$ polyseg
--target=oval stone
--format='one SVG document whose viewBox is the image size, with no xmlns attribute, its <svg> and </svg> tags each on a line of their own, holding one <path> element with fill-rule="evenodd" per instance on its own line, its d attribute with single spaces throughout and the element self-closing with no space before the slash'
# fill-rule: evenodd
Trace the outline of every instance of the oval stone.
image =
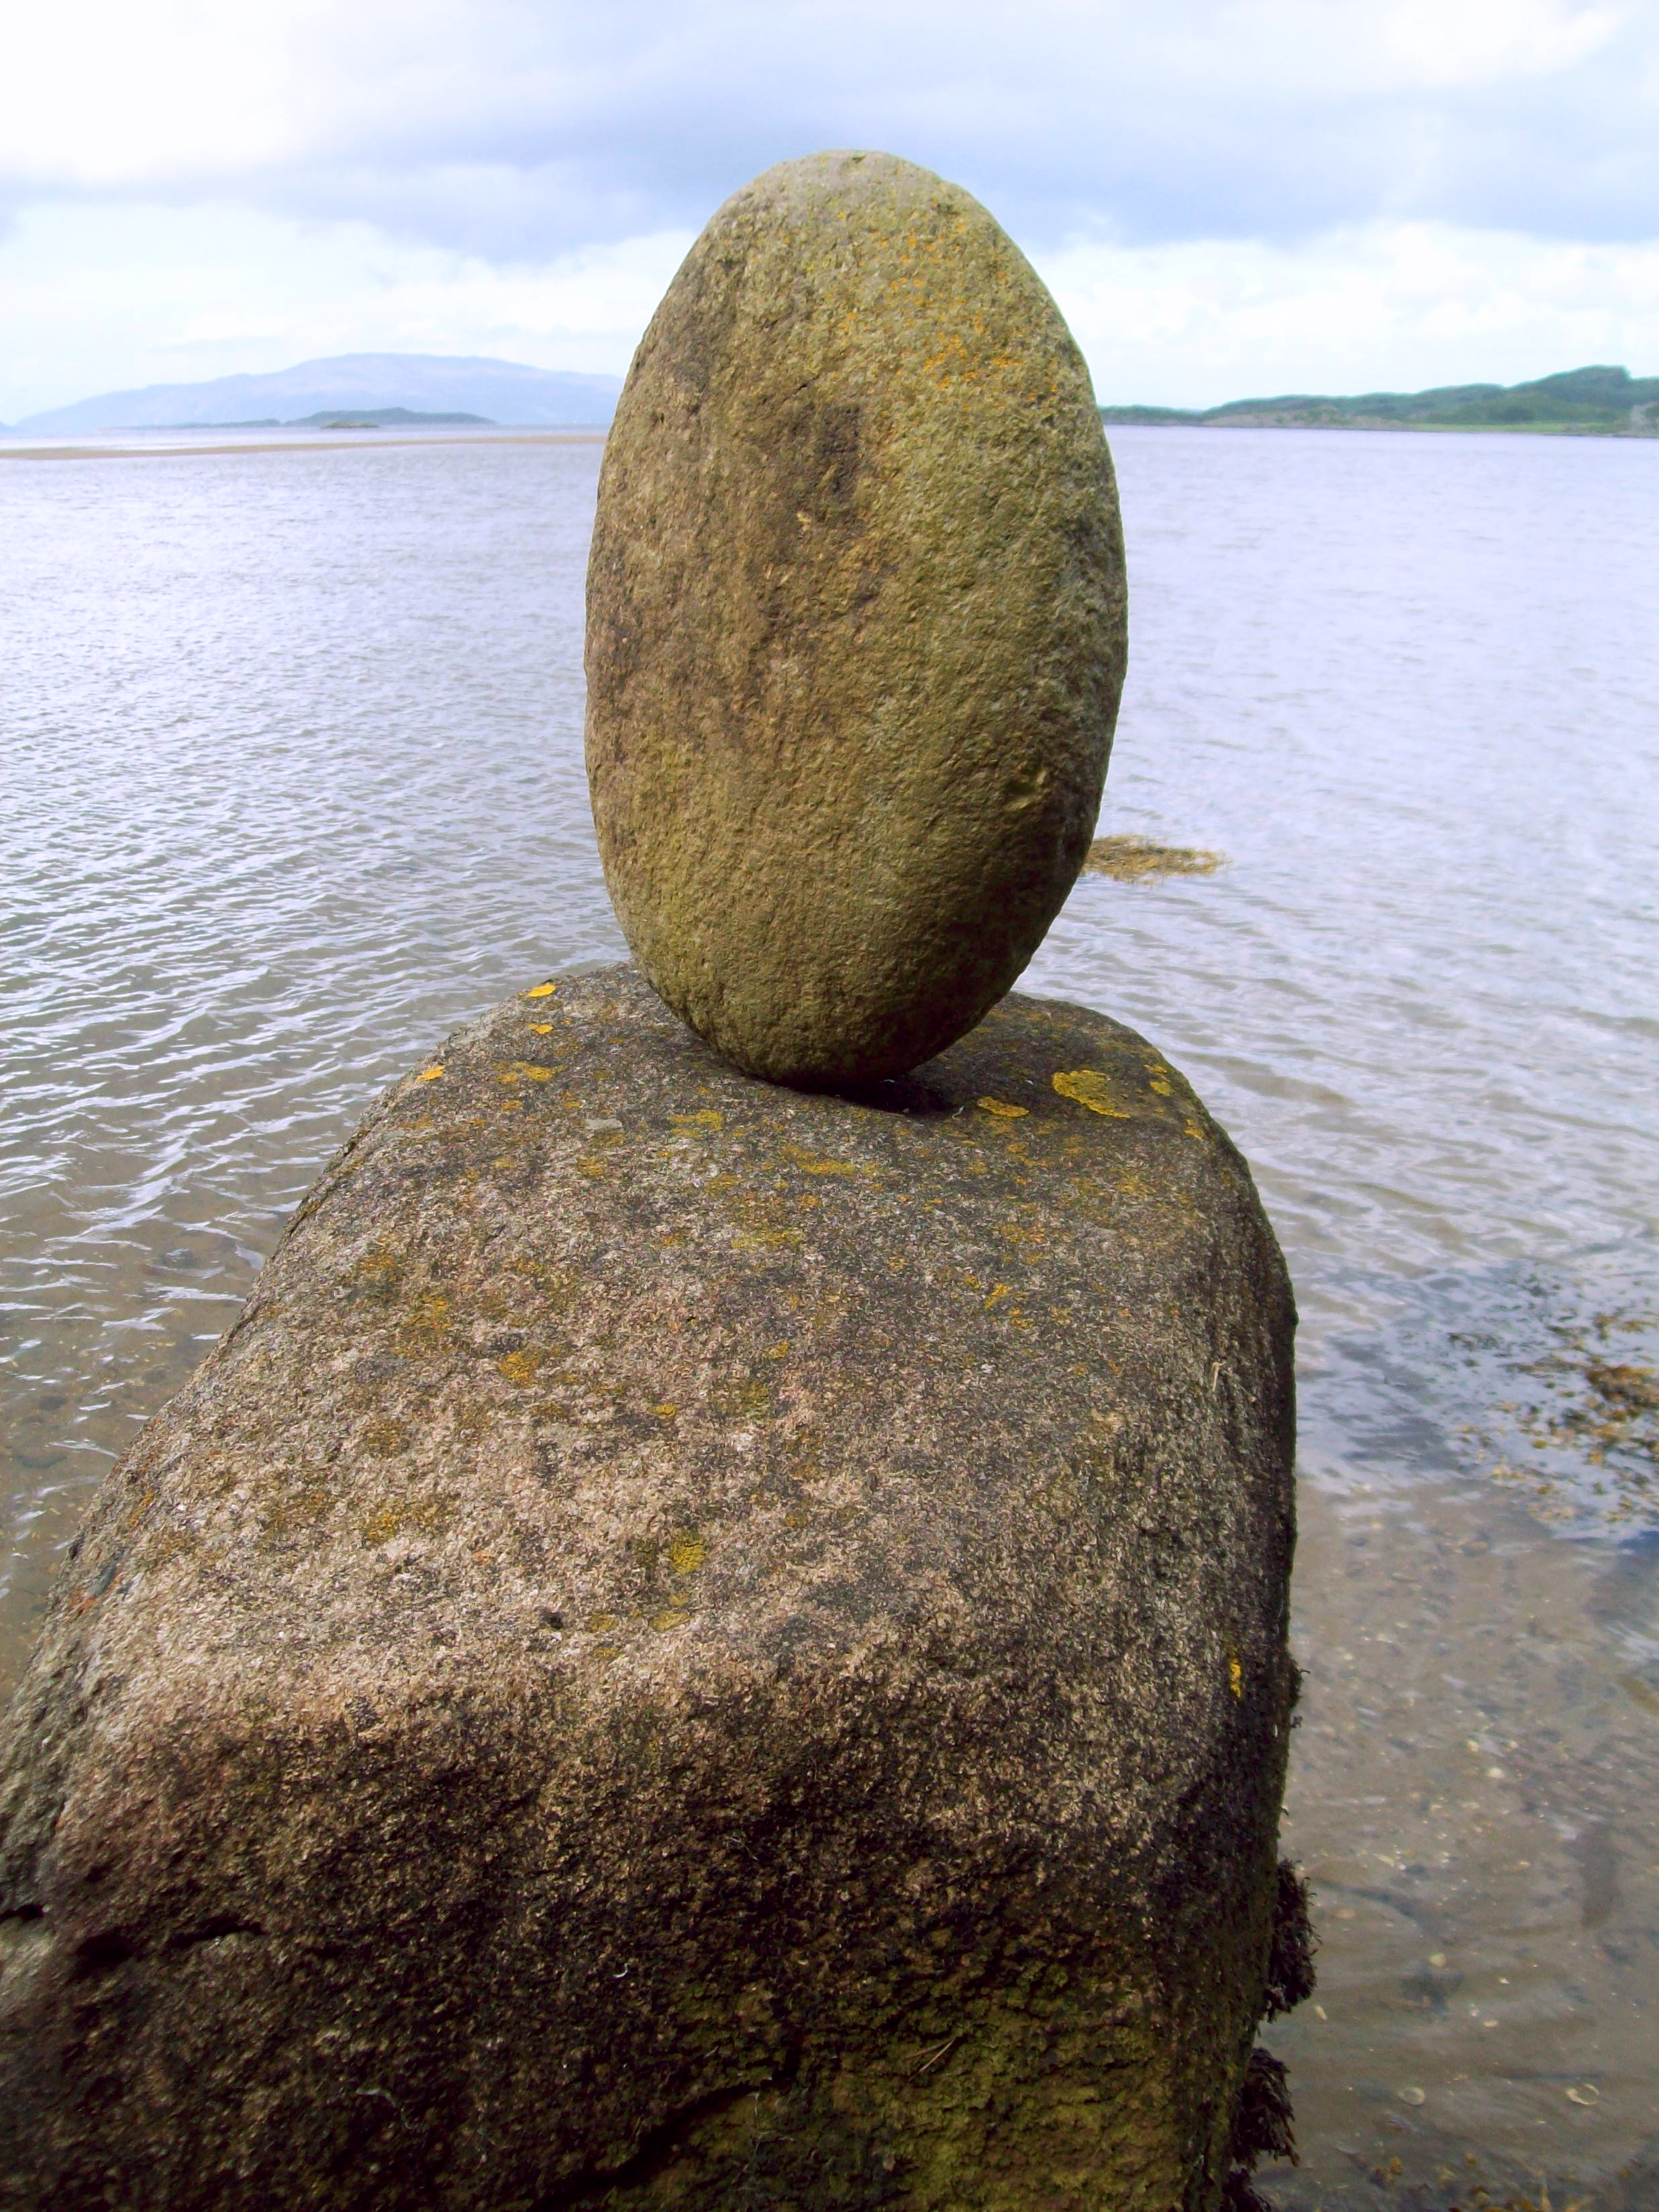
<svg viewBox="0 0 1659 2212">
<path fill-rule="evenodd" d="M 634 359 L 605 453 L 587 586 L 588 774 L 605 878 L 630 948 L 662 998 L 718 1050 L 748 1072 L 811 1088 L 901 1073 L 969 1030 L 1024 969 L 1076 878 L 1097 817 L 1125 665 L 1125 580 L 1115 477 L 1085 363 L 1051 296 L 1011 240 L 968 192 L 891 155 L 838 152 L 774 167 L 725 203 L 677 273 Z"/>
</svg>

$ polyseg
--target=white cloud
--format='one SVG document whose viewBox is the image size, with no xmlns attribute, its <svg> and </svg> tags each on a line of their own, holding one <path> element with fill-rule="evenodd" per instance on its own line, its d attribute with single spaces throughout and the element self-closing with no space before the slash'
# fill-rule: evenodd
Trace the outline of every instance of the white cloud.
<svg viewBox="0 0 1659 2212">
<path fill-rule="evenodd" d="M 112 210 L 84 204 L 28 210 L 0 250 L 0 321 L 15 337 L 0 362 L 0 420 L 113 388 L 284 367 L 301 359 L 357 349 L 482 354 L 551 368 L 621 371 L 691 236 L 670 231 L 511 264 L 395 240 L 364 223 L 314 222 L 226 206 L 186 209 L 143 203 Z M 1081 240 L 1034 257 L 1082 343 L 1103 399 L 1197 406 L 1285 390 L 1346 392 L 1472 380 L 1513 381 L 1593 361 L 1623 362 L 1637 373 L 1659 374 L 1659 243 L 1589 246 L 1440 225 L 1380 222 L 1282 245 L 1212 240 L 1133 247 Z"/>
<path fill-rule="evenodd" d="M 827 144 L 883 144 L 959 177 L 1029 234 L 1051 240 L 1086 220 L 1122 238 L 1303 234 L 1382 214 L 1502 224 L 1572 236 L 1636 236 L 1659 233 L 1659 10 L 1594 0 L 278 0 L 259 10 L 187 0 L 64 0 L 19 19 L 0 81 L 0 180 L 15 191 L 237 195 L 267 208 L 374 220 L 412 236 L 504 257 L 700 220 L 724 193 L 768 161 Z"/>
<path fill-rule="evenodd" d="M 730 190 L 769 162 L 827 145 L 881 145 L 934 167 L 975 191 L 1071 295 L 1104 391 L 1155 398 L 1218 398 L 1277 383 L 1340 387 L 1525 374 L 1597 356 L 1659 368 L 1648 307 L 1649 241 L 1659 239 L 1659 9 L 1648 0 L 58 0 L 10 23 L 0 93 L 0 207 L 15 210 L 9 242 L 0 226 L 0 416 L 114 387 L 369 348 L 494 352 L 553 367 L 620 367 L 682 241 Z"/>
<path fill-rule="evenodd" d="M 1590 246 L 1432 224 L 1379 223 L 1340 230 L 1293 246 L 1211 240 L 1136 249 L 1084 243 L 1036 258 L 1085 351 L 1102 400 L 1205 407 L 1231 398 L 1296 392 L 1342 393 L 1476 381 L 1513 382 L 1591 362 L 1622 363 L 1638 374 L 1659 374 L 1659 242 Z"/>
</svg>

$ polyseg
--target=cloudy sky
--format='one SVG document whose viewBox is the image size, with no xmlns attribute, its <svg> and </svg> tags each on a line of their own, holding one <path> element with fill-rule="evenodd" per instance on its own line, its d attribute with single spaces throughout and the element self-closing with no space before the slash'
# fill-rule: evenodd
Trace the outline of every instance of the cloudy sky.
<svg viewBox="0 0 1659 2212">
<path fill-rule="evenodd" d="M 1102 398 L 1203 404 L 1249 392 L 1407 387 L 1480 378 L 1508 381 L 1598 360 L 1659 374 L 1659 0 L 52 0 L 8 29 L 0 95 L 0 420 L 109 388 L 280 367 L 313 355 L 370 349 L 489 354 L 553 368 L 619 370 L 694 232 L 726 193 L 771 161 L 829 146 L 880 146 L 966 184 L 999 215 L 1048 279 L 1086 349 Z"/>
</svg>

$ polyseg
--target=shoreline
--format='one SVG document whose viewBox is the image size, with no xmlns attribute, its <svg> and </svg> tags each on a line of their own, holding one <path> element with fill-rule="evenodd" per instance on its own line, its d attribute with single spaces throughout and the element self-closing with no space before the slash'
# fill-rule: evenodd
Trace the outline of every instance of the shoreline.
<svg viewBox="0 0 1659 2212">
<path fill-rule="evenodd" d="M 299 453 L 388 447 L 517 445 L 603 444 L 608 434 L 603 428 L 561 429 L 394 435 L 340 436 L 319 432 L 290 439 L 232 441 L 221 443 L 111 446 L 66 443 L 37 446 L 6 444 L 0 433 L 0 460 L 77 460 L 197 458 L 272 453 Z"/>
<path fill-rule="evenodd" d="M 1103 427 L 1112 429 L 1230 431 L 1237 430 L 1302 431 L 1325 433 L 1568 438 L 1596 439 L 1638 443 L 1659 441 L 1659 428 L 1636 430 L 1569 424 L 1462 424 L 1427 422 L 1285 421 L 1267 419 L 1145 421 L 1126 410 L 1102 409 Z"/>
</svg>

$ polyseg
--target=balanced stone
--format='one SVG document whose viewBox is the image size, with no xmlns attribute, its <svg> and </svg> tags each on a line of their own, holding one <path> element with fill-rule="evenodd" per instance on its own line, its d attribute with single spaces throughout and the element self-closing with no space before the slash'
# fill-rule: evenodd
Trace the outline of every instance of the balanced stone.
<svg viewBox="0 0 1659 2212">
<path fill-rule="evenodd" d="M 1215 2212 L 1231 2147 L 1279 2141 L 1259 2114 L 1239 2133 L 1255 2021 L 1286 1978 L 1273 1961 L 1276 1833 L 1293 1680 L 1285 1617 L 1292 1533 L 1291 1294 L 1245 1164 L 1165 1059 L 1104 1017 L 1016 996 L 916 1075 L 852 1100 L 757 1084 L 709 1053 L 627 967 L 544 984 L 466 1030 L 381 1102 L 304 1202 L 239 1321 L 110 1477 L 69 1560 L 0 1754 L 0 2202 L 166 2212 L 520 2212 L 556 2206 Z"/>
<path fill-rule="evenodd" d="M 1089 849 L 1125 670 L 1125 581 L 1115 478 L 1085 364 L 1053 300 L 1019 251 L 971 196 L 924 170 L 883 154 L 833 153 L 771 168 L 719 210 L 678 272 L 635 357 L 605 452 L 587 587 L 588 768 L 599 844 L 611 897 L 635 956 L 667 1003 L 738 1066 L 781 1081 L 827 1087 L 902 1073 L 963 1035 L 1022 971 L 1061 904 Z"/>
</svg>

